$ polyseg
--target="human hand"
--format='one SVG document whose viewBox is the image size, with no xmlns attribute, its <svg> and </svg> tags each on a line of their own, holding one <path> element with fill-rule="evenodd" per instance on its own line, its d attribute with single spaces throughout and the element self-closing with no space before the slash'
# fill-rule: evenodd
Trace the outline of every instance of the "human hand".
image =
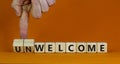
<svg viewBox="0 0 120 64">
<path fill-rule="evenodd" d="M 31 12 L 33 17 L 36 18 L 40 18 L 42 16 L 42 12 L 47 12 L 49 10 L 49 6 L 53 5 L 55 2 L 55 0 L 13 0 L 12 5 L 12 9 L 13 7 L 15 11 L 17 16 L 21 16 L 20 21 L 20 35 L 22 39 L 23 39 L 27 38 L 28 24 L 28 16 L 30 15 L 28 15 L 31 10 Z"/>
</svg>

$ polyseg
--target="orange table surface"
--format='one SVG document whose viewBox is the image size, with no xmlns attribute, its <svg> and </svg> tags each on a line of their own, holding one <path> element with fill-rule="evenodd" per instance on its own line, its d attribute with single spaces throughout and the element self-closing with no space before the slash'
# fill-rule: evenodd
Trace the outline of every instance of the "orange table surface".
<svg viewBox="0 0 120 64">
<path fill-rule="evenodd" d="M 45 64 L 49 64 L 47 63 L 52 64 L 69 64 L 67 63 L 72 64 L 78 64 L 82 63 L 87 64 L 120 64 L 120 52 L 111 52 L 103 54 L 97 53 L 96 54 L 92 53 L 93 54 L 89 53 L 83 53 L 85 54 L 77 53 L 72 54 L 74 53 L 64 54 L 65 53 L 60 54 L 62 53 L 56 53 L 52 54 L 54 53 L 49 54 L 47 53 L 43 54 L 37 53 L 22 53 L 6 52 L 0 52 L 0 63 L 26 63 L 30 64 L 28 63 L 33 64 L 31 63 L 35 64 L 39 63 L 40 64 L 40 63 Z"/>
</svg>

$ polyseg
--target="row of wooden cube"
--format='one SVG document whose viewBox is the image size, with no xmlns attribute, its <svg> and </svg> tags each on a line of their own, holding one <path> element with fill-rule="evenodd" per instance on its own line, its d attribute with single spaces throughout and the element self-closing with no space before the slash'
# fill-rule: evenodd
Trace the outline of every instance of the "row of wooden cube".
<svg viewBox="0 0 120 64">
<path fill-rule="evenodd" d="M 105 42 L 35 42 L 34 39 L 14 39 L 13 44 L 13 48 L 14 52 L 19 52 L 17 53 L 24 52 L 28 52 L 43 53 L 77 53 L 75 52 L 80 53 L 87 53 L 85 52 L 90 53 L 106 53 L 107 51 L 107 43 Z"/>
</svg>

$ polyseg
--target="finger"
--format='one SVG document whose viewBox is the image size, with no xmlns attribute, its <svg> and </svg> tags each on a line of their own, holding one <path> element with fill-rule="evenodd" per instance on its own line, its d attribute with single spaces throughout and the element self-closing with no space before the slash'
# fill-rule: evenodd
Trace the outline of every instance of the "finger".
<svg viewBox="0 0 120 64">
<path fill-rule="evenodd" d="M 12 4 L 11 5 L 12 7 L 15 11 L 17 16 L 20 16 L 21 15 L 21 11 L 22 11 L 21 7 L 23 0 L 13 0 Z"/>
<path fill-rule="evenodd" d="M 48 4 L 46 0 L 39 0 L 41 5 L 42 11 L 42 12 L 46 12 L 50 9 L 49 8 Z"/>
<path fill-rule="evenodd" d="M 32 0 L 32 13 L 33 17 L 38 18 L 40 18 L 42 14 L 41 11 L 41 6 L 39 2 L 39 0 Z"/>
<path fill-rule="evenodd" d="M 47 0 L 47 1 L 49 5 L 49 6 L 53 5 L 56 1 L 57 0 Z"/>
<path fill-rule="evenodd" d="M 20 35 L 22 39 L 26 39 L 27 38 L 28 30 L 28 12 L 24 10 L 23 9 L 22 15 L 20 21 Z"/>
</svg>

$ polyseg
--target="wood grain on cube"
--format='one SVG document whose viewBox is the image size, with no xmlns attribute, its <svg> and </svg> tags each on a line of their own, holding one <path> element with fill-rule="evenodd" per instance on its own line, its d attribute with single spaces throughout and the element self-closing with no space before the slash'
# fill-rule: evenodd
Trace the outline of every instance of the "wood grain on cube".
<svg viewBox="0 0 120 64">
<path fill-rule="evenodd" d="M 86 42 L 77 42 L 77 53 L 86 53 Z"/>
<path fill-rule="evenodd" d="M 56 53 L 65 53 L 65 42 L 56 42 Z"/>
<path fill-rule="evenodd" d="M 101 43 L 97 43 L 98 49 L 98 53 L 107 53 L 107 43 L 105 42 L 99 42 Z"/>
<path fill-rule="evenodd" d="M 91 42 L 88 42 L 90 43 L 87 43 L 87 53 L 96 53 L 97 51 L 97 43 L 93 42 L 95 43 Z"/>
<path fill-rule="evenodd" d="M 24 39 L 24 52 L 34 52 L 34 39 Z"/>
<path fill-rule="evenodd" d="M 45 43 L 43 42 L 35 42 L 34 49 L 35 49 L 35 53 L 44 53 L 45 49 Z"/>
<path fill-rule="evenodd" d="M 48 53 L 55 53 L 55 43 L 53 42 L 46 42 L 45 45 L 45 52 Z"/>
<path fill-rule="evenodd" d="M 13 51 L 18 53 L 23 52 L 23 39 L 14 39 L 13 44 Z"/>
<path fill-rule="evenodd" d="M 76 51 L 76 42 L 66 42 L 66 53 L 75 53 Z"/>
</svg>

